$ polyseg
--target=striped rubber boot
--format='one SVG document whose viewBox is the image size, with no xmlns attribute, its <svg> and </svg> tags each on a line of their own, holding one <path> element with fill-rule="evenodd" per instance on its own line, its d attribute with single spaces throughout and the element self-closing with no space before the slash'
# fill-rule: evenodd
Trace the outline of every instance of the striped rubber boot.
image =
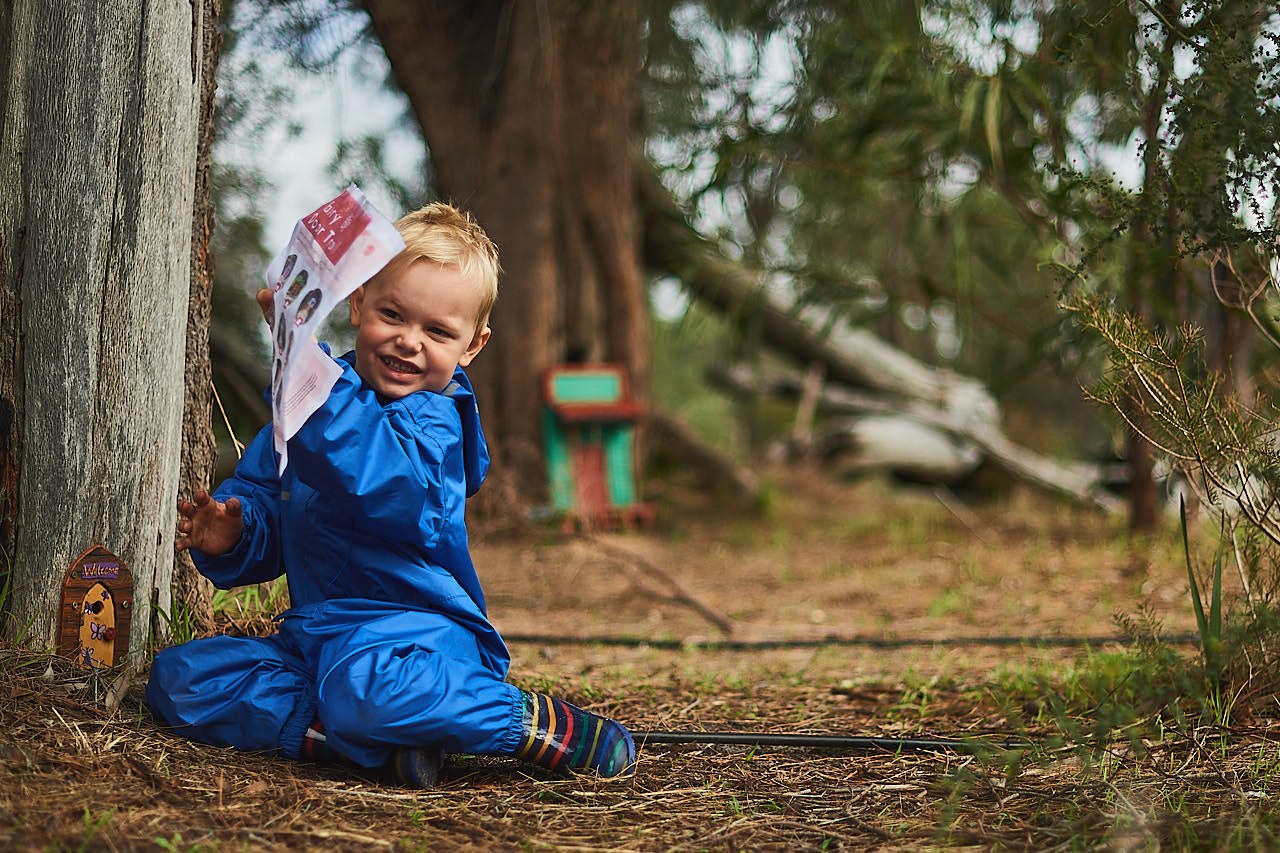
<svg viewBox="0 0 1280 853">
<path fill-rule="evenodd" d="M 522 691 L 525 704 L 524 732 L 515 756 L 534 765 L 565 774 L 574 771 L 594 772 L 605 778 L 634 774 L 637 753 L 632 737 L 625 727 L 614 721 L 588 712 L 565 701 L 541 694 Z"/>
</svg>

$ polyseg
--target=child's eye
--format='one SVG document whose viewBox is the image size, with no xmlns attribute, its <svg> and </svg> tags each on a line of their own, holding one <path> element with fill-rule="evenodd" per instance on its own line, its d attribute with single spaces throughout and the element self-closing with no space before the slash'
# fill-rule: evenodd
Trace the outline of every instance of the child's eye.
<svg viewBox="0 0 1280 853">
<path fill-rule="evenodd" d="M 385 318 L 389 320 L 398 320 L 400 316 L 396 311 L 385 308 L 380 310 L 380 314 Z"/>
</svg>

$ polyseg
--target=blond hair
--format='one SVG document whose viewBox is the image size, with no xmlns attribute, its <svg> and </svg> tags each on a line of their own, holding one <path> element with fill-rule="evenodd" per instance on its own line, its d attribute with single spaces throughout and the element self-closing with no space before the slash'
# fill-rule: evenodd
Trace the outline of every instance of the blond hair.
<svg viewBox="0 0 1280 853">
<path fill-rule="evenodd" d="M 471 216 L 447 203 L 433 202 L 403 216 L 395 223 L 405 243 L 405 249 L 375 276 L 373 282 L 384 275 L 397 274 L 419 259 L 458 269 L 464 276 L 476 278 L 482 289 L 482 296 L 474 334 L 479 335 L 486 327 L 498 295 L 498 281 L 501 271 L 497 248 Z"/>
</svg>

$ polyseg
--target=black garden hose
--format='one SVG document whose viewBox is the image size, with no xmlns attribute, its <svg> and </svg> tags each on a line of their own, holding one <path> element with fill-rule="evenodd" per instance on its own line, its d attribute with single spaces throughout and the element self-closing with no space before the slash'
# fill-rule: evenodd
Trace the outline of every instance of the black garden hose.
<svg viewBox="0 0 1280 853">
<path fill-rule="evenodd" d="M 789 747 L 892 752 L 942 752 L 977 753 L 1000 749 L 1015 749 L 1030 747 L 1026 741 L 1009 740 L 994 742 L 978 739 L 963 739 L 916 737 L 901 738 L 890 737 L 713 731 L 697 732 L 632 731 L 632 735 L 638 747 L 661 744 L 736 745 L 754 747 Z"/>
<path fill-rule="evenodd" d="M 1126 636 L 1025 636 L 1007 635 L 930 638 L 907 638 L 843 636 L 796 640 L 745 640 L 715 639 L 690 641 L 619 636 L 576 636 L 503 633 L 505 642 L 544 645 L 594 645 L 624 647 L 643 647 L 666 650 L 741 651 L 774 650 L 855 646 L 884 649 L 937 646 L 942 647 L 986 646 L 993 647 L 1091 647 L 1109 644 L 1131 644 L 1133 639 Z M 1195 633 L 1166 634 L 1153 638 L 1162 643 L 1182 645 L 1201 641 Z"/>
</svg>

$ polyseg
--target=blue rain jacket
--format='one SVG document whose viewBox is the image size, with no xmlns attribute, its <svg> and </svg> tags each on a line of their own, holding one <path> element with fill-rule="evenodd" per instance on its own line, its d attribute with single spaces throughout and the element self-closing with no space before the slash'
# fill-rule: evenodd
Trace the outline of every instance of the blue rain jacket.
<svg viewBox="0 0 1280 853">
<path fill-rule="evenodd" d="M 464 518 L 464 501 L 480 487 L 490 462 L 470 382 L 460 368 L 444 392 L 419 392 L 385 403 L 357 376 L 351 353 L 337 360 L 343 373 L 324 404 L 288 443 L 289 465 L 279 478 L 270 424 L 253 440 L 232 477 L 217 487 L 215 499 L 240 498 L 245 528 L 234 549 L 217 557 L 192 551 L 196 566 L 220 588 L 264 582 L 286 574 L 292 607 L 280 617 L 280 633 L 266 638 L 209 637 L 164 650 L 155 659 L 147 693 L 149 705 L 165 722 L 202 742 L 297 756 L 307 727 L 319 716 L 332 747 L 357 763 L 375 767 L 395 746 L 433 746 L 460 752 L 509 754 L 515 748 L 524 714 L 518 691 L 505 682 L 510 655 L 486 615 L 484 596 L 470 556 Z"/>
</svg>

